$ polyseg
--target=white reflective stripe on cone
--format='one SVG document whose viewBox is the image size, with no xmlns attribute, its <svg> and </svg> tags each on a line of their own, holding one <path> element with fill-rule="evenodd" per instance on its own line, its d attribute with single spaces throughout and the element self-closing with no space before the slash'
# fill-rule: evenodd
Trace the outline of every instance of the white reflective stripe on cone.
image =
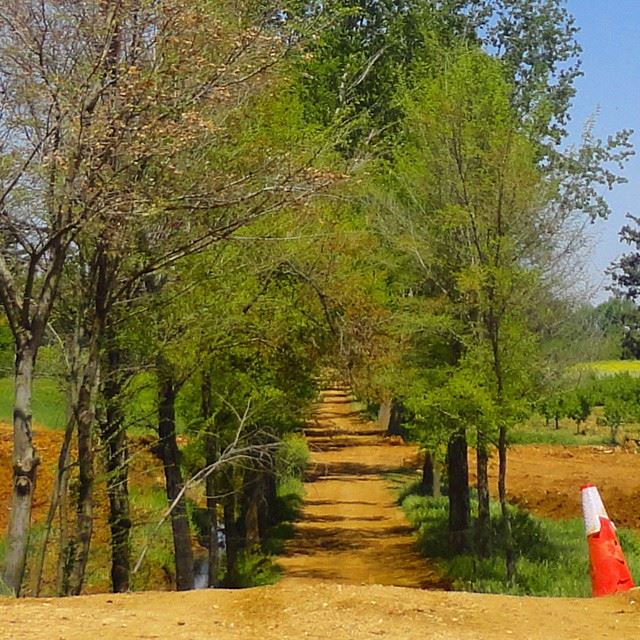
<svg viewBox="0 0 640 640">
<path fill-rule="evenodd" d="M 603 503 L 597 488 L 594 486 L 585 486 L 581 491 L 583 514 L 586 536 L 592 535 L 600 531 L 600 516 L 610 520 Z"/>
</svg>

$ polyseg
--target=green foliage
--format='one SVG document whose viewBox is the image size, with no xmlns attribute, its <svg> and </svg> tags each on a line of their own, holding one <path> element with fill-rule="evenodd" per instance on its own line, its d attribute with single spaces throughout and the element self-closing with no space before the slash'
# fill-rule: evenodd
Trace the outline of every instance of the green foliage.
<svg viewBox="0 0 640 640">
<path fill-rule="evenodd" d="M 544 202 L 549 193 L 536 163 L 536 150 L 520 127 L 511 103 L 512 91 L 502 65 L 479 50 L 463 47 L 449 52 L 440 63 L 404 94 L 405 131 L 390 173 L 382 175 L 379 201 L 382 232 L 399 259 L 404 279 L 393 300 L 398 309 L 398 332 L 403 335 L 405 352 L 404 381 L 394 391 L 408 411 L 412 435 L 426 446 L 438 446 L 454 431 L 476 426 L 489 437 L 501 426 L 511 426 L 528 415 L 537 390 L 541 364 L 536 302 L 544 288 L 540 275 L 549 240 L 542 237 Z"/>
<path fill-rule="evenodd" d="M 239 553 L 238 564 L 238 580 L 237 587 L 244 588 L 263 586 L 274 584 L 280 579 L 282 572 L 272 558 L 261 553 L 251 552 L 246 550 Z"/>
<path fill-rule="evenodd" d="M 301 480 L 308 464 L 310 453 L 308 444 L 306 438 L 299 434 L 286 434 L 282 441 L 276 455 L 276 463 L 275 468 L 278 477 L 282 483 L 288 478 Z"/>
</svg>

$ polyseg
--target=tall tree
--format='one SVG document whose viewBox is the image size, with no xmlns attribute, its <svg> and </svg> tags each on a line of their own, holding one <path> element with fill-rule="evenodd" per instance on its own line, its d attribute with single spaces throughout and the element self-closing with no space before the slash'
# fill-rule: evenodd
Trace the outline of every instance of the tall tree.
<svg viewBox="0 0 640 640">
<path fill-rule="evenodd" d="M 450 423 L 449 462 L 454 456 L 458 464 L 449 467 L 450 474 L 466 470 L 458 452 L 467 426 L 476 427 L 479 454 L 479 547 L 485 554 L 488 522 L 487 447 L 497 439 L 499 455 L 499 492 L 506 545 L 508 576 L 513 577 L 515 569 L 506 492 L 507 439 L 509 426 L 526 414 L 528 400 L 536 387 L 536 345 L 535 301 L 549 289 L 551 273 L 578 213 L 572 208 L 562 209 L 554 204 L 558 188 L 538 167 L 536 142 L 528 140 L 527 131 L 511 104 L 512 88 L 501 65 L 479 50 L 462 50 L 446 57 L 440 74 L 416 87 L 406 100 L 407 134 L 405 146 L 397 152 L 390 186 L 396 197 L 382 200 L 382 223 L 386 231 L 392 230 L 395 248 L 414 258 L 415 279 L 411 291 L 400 292 L 400 305 L 408 296 L 424 298 L 431 317 L 423 319 L 415 345 L 440 354 L 439 372 L 410 404 L 418 416 L 443 411 L 439 422 Z M 450 494 L 452 515 L 465 513 L 467 500 L 463 492 Z M 465 524 L 463 514 L 451 521 L 461 531 Z M 459 375 L 467 382 L 464 393 L 458 386 Z M 463 488 L 467 482 L 456 480 L 455 486 Z M 470 407 L 464 397 L 477 399 Z M 454 535 L 457 548 L 465 547 Z"/>
</svg>

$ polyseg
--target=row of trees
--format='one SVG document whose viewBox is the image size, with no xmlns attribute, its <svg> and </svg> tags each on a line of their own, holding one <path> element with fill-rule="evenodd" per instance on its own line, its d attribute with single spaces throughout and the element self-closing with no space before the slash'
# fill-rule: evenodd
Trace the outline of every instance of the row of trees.
<svg viewBox="0 0 640 640">
<path fill-rule="evenodd" d="M 71 595 L 82 591 L 93 534 L 96 467 L 104 466 L 109 504 L 112 588 L 124 592 L 132 584 L 128 433 L 136 421 L 130 398 L 144 375 L 154 389 L 156 453 L 162 461 L 174 544 L 176 587 L 193 588 L 193 537 L 185 503 L 186 473 L 206 484 L 210 584 L 215 584 L 219 560 L 218 519 L 224 522 L 228 584 L 235 584 L 239 550 L 258 539 L 273 516 L 277 441 L 300 425 L 324 359 L 341 368 L 362 396 L 402 411 L 413 435 L 436 457 L 447 451 L 452 541 L 461 551 L 471 544 L 466 443 L 472 436 L 478 450 L 479 506 L 476 548 L 485 555 L 489 522 L 487 464 L 491 446 L 499 448 L 504 535 L 511 537 L 506 496 L 507 434 L 553 377 L 547 340 L 557 334 L 557 310 L 565 305 L 566 265 L 577 255 L 586 221 L 609 212 L 598 188 L 620 181 L 613 169 L 630 154 L 627 131 L 602 142 L 586 134 L 580 149 L 560 151 L 578 67 L 575 25 L 559 0 L 298 3 L 287 8 L 256 2 L 226 4 L 197 0 L 96 0 L 91 2 L 11 0 L 0 22 L 0 293 L 15 351 L 13 493 L 3 578 L 17 595 L 24 584 L 33 497 L 39 459 L 33 443 L 31 397 L 37 357 L 43 344 L 58 345 L 69 408 L 48 520 L 49 530 L 59 512 L 58 592 Z M 188 465 L 178 442 L 177 403 L 190 424 Z M 47 539 L 33 571 L 40 585 Z M 516 569 L 513 554 L 506 557 L 510 575 Z"/>
</svg>

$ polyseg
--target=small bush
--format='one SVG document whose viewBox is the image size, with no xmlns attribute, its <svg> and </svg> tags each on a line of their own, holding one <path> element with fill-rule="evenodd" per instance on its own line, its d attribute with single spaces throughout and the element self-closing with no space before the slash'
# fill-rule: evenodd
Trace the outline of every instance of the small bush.
<svg viewBox="0 0 640 640">
<path fill-rule="evenodd" d="M 238 561 L 239 587 L 244 588 L 269 585 L 277 582 L 280 578 L 282 573 L 280 569 L 273 561 L 271 557 L 259 552 L 244 551 L 240 553 Z"/>
<path fill-rule="evenodd" d="M 304 436 L 297 434 L 287 434 L 283 439 L 276 455 L 276 472 L 279 479 L 283 481 L 287 478 L 302 478 L 308 464 L 310 453 L 308 445 Z"/>
</svg>

